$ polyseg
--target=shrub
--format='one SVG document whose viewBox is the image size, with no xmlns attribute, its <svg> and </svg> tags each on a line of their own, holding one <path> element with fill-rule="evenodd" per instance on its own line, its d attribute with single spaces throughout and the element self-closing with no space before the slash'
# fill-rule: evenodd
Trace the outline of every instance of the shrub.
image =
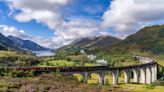
<svg viewBox="0 0 164 92">
<path fill-rule="evenodd" d="M 150 89 L 154 89 L 156 85 L 154 84 L 148 84 L 144 86 L 146 87 L 144 88 Z"/>
</svg>

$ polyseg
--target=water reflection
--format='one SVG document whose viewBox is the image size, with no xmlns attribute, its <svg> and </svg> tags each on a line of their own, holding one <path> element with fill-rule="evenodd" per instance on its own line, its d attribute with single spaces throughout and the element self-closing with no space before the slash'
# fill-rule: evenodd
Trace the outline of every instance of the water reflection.
<svg viewBox="0 0 164 92">
<path fill-rule="evenodd" d="M 55 53 L 51 51 L 33 51 L 33 52 L 37 57 L 46 56 L 51 56 L 55 55 Z"/>
</svg>

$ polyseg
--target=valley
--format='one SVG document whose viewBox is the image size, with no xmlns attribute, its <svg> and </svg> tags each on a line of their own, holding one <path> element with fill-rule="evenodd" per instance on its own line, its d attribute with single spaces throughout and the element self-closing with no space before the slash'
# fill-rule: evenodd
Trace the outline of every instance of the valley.
<svg viewBox="0 0 164 92">
<path fill-rule="evenodd" d="M 164 15 L 164 0 L 0 0 L 0 92 L 164 92 Z"/>
<path fill-rule="evenodd" d="M 55 92 L 53 91 L 61 92 L 65 91 L 70 92 L 143 92 L 147 91 L 152 92 L 162 92 L 164 89 L 164 38 L 164 25 L 156 25 L 143 28 L 134 34 L 129 36 L 123 40 L 115 37 L 102 35 L 104 36 L 93 37 L 89 38 L 89 37 L 76 40 L 69 44 L 54 50 L 41 46 L 34 42 L 29 40 L 24 40 L 16 37 L 10 36 L 5 36 L 2 34 L 0 34 L 0 83 L 0 91 L 5 92 L 43 92 Z M 141 56 L 141 58 L 149 57 L 146 58 L 147 63 L 141 62 L 134 57 Z M 151 61 L 157 61 L 158 65 L 154 65 L 157 67 L 152 69 L 152 66 L 157 63 L 150 64 L 152 63 L 148 61 L 150 57 Z M 137 82 L 134 82 L 136 74 L 131 71 L 137 71 L 139 68 L 137 75 L 139 75 Z M 62 72 L 68 70 L 69 75 L 66 75 Z M 79 70 L 83 72 L 79 72 L 72 74 L 75 70 Z M 150 76 L 157 79 L 152 80 L 148 80 Z M 102 77 L 104 70 L 109 71 Z M 154 72 L 157 68 L 157 74 L 153 75 L 153 70 Z M 141 75 L 144 70 L 145 75 Z M 151 69 L 147 70 L 148 65 Z M 149 76 L 145 74 L 149 74 L 149 71 L 151 71 Z M 88 73 L 85 75 L 86 71 Z M 84 78 L 87 77 L 87 80 Z M 40 69 L 39 71 L 36 69 Z M 85 72 L 83 76 L 84 70 Z"/>
</svg>

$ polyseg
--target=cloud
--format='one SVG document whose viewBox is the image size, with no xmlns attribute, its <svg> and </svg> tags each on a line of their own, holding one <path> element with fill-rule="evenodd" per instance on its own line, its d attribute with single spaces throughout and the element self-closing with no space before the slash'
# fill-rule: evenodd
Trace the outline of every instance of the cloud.
<svg viewBox="0 0 164 92">
<path fill-rule="evenodd" d="M 45 47 L 54 48 L 53 46 L 56 45 L 51 41 L 53 40 L 42 38 L 44 37 L 36 36 L 32 36 L 26 35 L 25 31 L 24 30 L 20 30 L 12 26 L 2 25 L 0 25 L 0 27 L 1 31 L 0 31 L 3 35 L 8 36 L 12 35 L 12 36 L 20 38 L 24 40 L 30 40 L 35 42 L 40 45 Z"/>
<path fill-rule="evenodd" d="M 107 11 L 105 11 L 102 17 L 102 21 L 97 21 L 94 19 L 87 19 L 86 17 L 82 18 L 74 17 L 75 18 L 70 18 L 66 16 L 69 12 L 64 9 L 67 5 L 71 4 L 74 0 L 34 0 L 30 3 L 29 0 L 8 0 L 7 3 L 11 10 L 10 15 L 11 16 L 15 19 L 20 22 L 28 22 L 32 20 L 34 20 L 38 22 L 48 26 L 49 28 L 50 29 L 54 31 L 54 37 L 48 40 L 48 39 L 42 40 L 45 38 L 39 37 L 31 37 L 31 39 L 35 40 L 37 43 L 48 46 L 53 48 L 57 48 L 61 46 L 66 45 L 73 41 L 74 40 L 85 37 L 89 37 L 101 35 L 105 34 L 110 34 L 117 37 L 124 38 L 130 34 L 134 33 L 135 32 L 146 25 L 155 24 L 159 23 L 156 21 L 164 20 L 164 1 L 162 0 L 151 0 L 147 1 L 143 0 L 112 0 Z M 92 9 L 94 8 L 87 8 L 83 10 L 85 10 L 92 13 L 96 13 Z M 104 30 L 108 30 L 110 29 L 113 30 L 108 32 Z M 97 10 L 96 7 L 95 10 Z M 71 9 L 73 8 L 68 8 Z"/>
<path fill-rule="evenodd" d="M 34 19 L 35 20 L 39 23 L 41 23 L 46 24 L 49 28 L 54 29 L 62 24 L 64 21 L 62 16 L 63 16 L 61 12 L 62 11 L 62 7 L 68 3 L 72 1 L 70 0 L 35 0 L 31 2 L 28 1 L 30 0 L 10 0 L 7 2 L 10 7 L 11 11 L 13 11 L 13 14 L 11 14 L 14 18 L 20 22 L 26 22 L 30 21 Z M 14 11 L 18 10 L 21 12 L 15 13 L 14 13 Z"/>
<path fill-rule="evenodd" d="M 40 36 L 31 36 L 33 37 L 29 37 L 29 39 L 41 45 L 42 46 L 49 48 L 53 48 L 51 49 L 55 48 L 56 44 L 51 41 L 53 40 L 49 39 L 46 39 Z"/>
<path fill-rule="evenodd" d="M 99 24 L 96 21 L 92 20 L 87 20 L 83 19 L 83 20 L 76 19 L 72 19 L 71 21 L 63 23 L 59 29 L 56 29 L 55 34 L 55 36 L 53 38 L 53 42 L 58 44 L 58 46 L 62 46 L 68 44 L 73 41 L 77 39 L 78 39 L 86 37 L 91 37 L 100 35 L 100 31 L 101 32 L 99 28 Z"/>
<path fill-rule="evenodd" d="M 66 4 L 71 3 L 72 0 L 35 0 L 32 2 L 27 1 L 29 0 L 12 0 L 8 2 L 8 3 L 12 10 L 20 10 L 20 12 L 11 14 L 17 21 L 22 22 L 27 22 L 32 20 L 36 20 L 39 23 L 45 24 L 46 25 L 51 29 L 54 31 L 54 37 L 51 39 L 54 44 L 53 45 L 54 48 L 57 48 L 61 46 L 66 45 L 75 40 L 76 39 L 77 39 L 90 36 L 96 36 L 100 34 L 99 25 L 97 22 L 97 21 L 89 19 L 81 19 L 67 18 L 67 21 L 65 20 L 62 9 Z M 38 40 L 35 41 L 39 42 Z M 47 42 L 47 41 L 48 40 L 44 41 Z M 37 37 L 36 39 L 38 39 Z"/>
<path fill-rule="evenodd" d="M 0 25 L 1 33 L 5 35 L 6 36 L 12 35 L 13 36 L 18 37 L 22 39 L 25 39 L 29 36 L 26 35 L 24 30 L 19 30 L 14 27 L 10 26 L 12 27 L 10 27 L 6 25 Z"/>
<path fill-rule="evenodd" d="M 150 1 L 142 0 L 113 0 L 110 5 L 108 10 L 104 13 L 102 17 L 103 21 L 101 25 L 102 25 L 103 28 L 111 28 L 116 32 L 118 36 L 122 36 L 125 37 L 130 34 L 135 32 L 140 28 L 144 26 L 142 25 L 147 25 L 150 23 L 148 22 L 153 22 L 157 21 L 162 20 L 164 19 L 164 1 L 162 0 L 148 0 Z M 121 35 L 118 35 L 119 34 Z"/>
</svg>

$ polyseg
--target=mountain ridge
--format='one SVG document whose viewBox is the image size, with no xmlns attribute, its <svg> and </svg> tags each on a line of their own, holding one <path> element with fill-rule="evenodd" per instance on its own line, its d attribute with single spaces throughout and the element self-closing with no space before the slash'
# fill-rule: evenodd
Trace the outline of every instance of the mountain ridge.
<svg viewBox="0 0 164 92">
<path fill-rule="evenodd" d="M 156 25 L 152 26 L 148 26 L 141 29 L 135 33 L 131 35 L 130 35 L 124 39 L 124 40 L 117 44 L 113 46 L 107 47 L 110 48 L 115 49 L 112 51 L 116 51 L 116 48 L 118 51 L 118 49 L 124 52 L 131 52 L 133 53 L 137 51 L 138 52 L 148 52 L 154 54 L 164 54 L 164 25 Z"/>
<path fill-rule="evenodd" d="M 7 37 L 0 33 L 0 49 L 3 50 L 11 49 L 16 50 L 32 51 L 40 51 L 51 50 L 51 49 L 41 46 L 34 42 L 30 40 L 24 40 L 17 37 L 11 36 L 12 35 L 8 36 Z"/>
<path fill-rule="evenodd" d="M 47 48 L 39 45 L 36 43 L 30 40 L 23 40 L 17 37 L 12 36 L 8 36 L 9 39 L 13 41 L 14 43 L 15 41 L 14 45 L 15 43 L 15 46 L 25 50 L 38 51 L 40 51 L 51 50 Z"/>
<path fill-rule="evenodd" d="M 63 50 L 73 48 L 92 48 L 96 47 L 101 48 L 107 47 L 107 46 L 115 44 L 121 41 L 121 39 L 114 37 L 106 35 L 105 36 L 91 37 L 82 38 L 74 41 L 68 45 L 62 47 L 57 50 Z"/>
</svg>

